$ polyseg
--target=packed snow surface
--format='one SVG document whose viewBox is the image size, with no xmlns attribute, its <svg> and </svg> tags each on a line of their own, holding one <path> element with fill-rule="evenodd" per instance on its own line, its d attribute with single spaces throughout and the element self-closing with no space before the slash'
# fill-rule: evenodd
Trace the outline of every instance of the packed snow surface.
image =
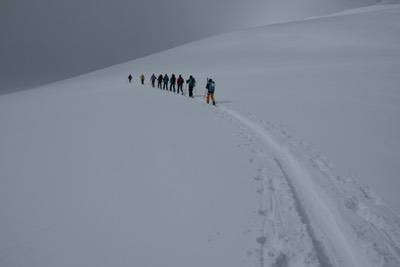
<svg viewBox="0 0 400 267">
<path fill-rule="evenodd" d="M 163 266 L 400 266 L 400 221 L 399 217 L 400 131 L 400 5 L 388 5 L 350 11 L 332 16 L 274 25 L 221 35 L 79 77 L 32 90 L 0 96 L 0 266 Z M 191 99 L 142 85 L 136 80 L 142 72 L 148 77 L 153 73 L 193 74 L 197 80 L 196 98 Z M 207 106 L 202 97 L 207 76 L 216 80 L 217 107 Z M 134 84 L 127 84 L 127 75 L 132 72 L 135 78 Z"/>
</svg>

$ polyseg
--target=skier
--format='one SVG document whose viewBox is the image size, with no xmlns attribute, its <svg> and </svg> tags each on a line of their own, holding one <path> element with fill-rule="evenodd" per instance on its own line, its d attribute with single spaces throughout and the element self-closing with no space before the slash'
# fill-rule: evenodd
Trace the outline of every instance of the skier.
<svg viewBox="0 0 400 267">
<path fill-rule="evenodd" d="M 157 79 L 157 78 L 154 73 L 153 73 L 150 79 L 151 79 L 151 83 L 153 88 L 155 87 L 155 82 Z"/>
<path fill-rule="evenodd" d="M 130 84 L 132 80 L 132 78 L 133 78 L 131 74 L 129 74 L 128 78 Z"/>
<path fill-rule="evenodd" d="M 196 84 L 196 81 L 192 75 L 190 75 L 189 79 L 185 82 L 188 84 L 189 90 L 189 97 L 193 98 L 194 97 L 193 94 L 193 90 Z"/>
<path fill-rule="evenodd" d="M 216 104 L 214 97 L 215 87 L 215 82 L 210 78 L 207 83 L 206 87 L 207 91 L 207 97 L 206 101 L 208 105 L 210 101 L 211 98 L 214 107 Z"/>
<path fill-rule="evenodd" d="M 162 89 L 163 76 L 161 73 L 158 77 L 158 88 L 161 89 Z"/>
<path fill-rule="evenodd" d="M 182 96 L 183 94 L 183 88 L 184 80 L 180 74 L 177 80 L 177 86 L 178 84 L 177 90 L 178 95 L 181 90 Z"/>
<path fill-rule="evenodd" d="M 175 74 L 172 74 L 170 81 L 170 91 L 173 91 L 175 94 L 176 88 L 176 78 Z"/>
<path fill-rule="evenodd" d="M 145 78 L 144 74 L 141 74 L 140 76 L 141 84 L 144 85 Z"/>
<path fill-rule="evenodd" d="M 168 90 L 168 88 L 169 78 L 167 74 L 165 74 L 163 80 L 164 84 L 163 85 L 163 90 Z"/>
</svg>

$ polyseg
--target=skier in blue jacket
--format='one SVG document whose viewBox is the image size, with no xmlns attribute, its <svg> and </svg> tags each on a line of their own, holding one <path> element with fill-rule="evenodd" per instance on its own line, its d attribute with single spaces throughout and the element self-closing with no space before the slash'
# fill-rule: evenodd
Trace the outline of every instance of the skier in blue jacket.
<svg viewBox="0 0 400 267">
<path fill-rule="evenodd" d="M 215 98 L 214 99 L 215 87 L 215 82 L 210 78 L 207 83 L 206 87 L 207 91 L 207 97 L 206 101 L 208 105 L 210 101 L 210 99 L 211 99 L 214 106 L 216 105 Z"/>
</svg>

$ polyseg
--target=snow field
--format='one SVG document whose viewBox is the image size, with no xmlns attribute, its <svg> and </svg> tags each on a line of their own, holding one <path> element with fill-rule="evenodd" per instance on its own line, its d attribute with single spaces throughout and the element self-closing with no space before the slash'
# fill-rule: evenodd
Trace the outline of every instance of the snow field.
<svg viewBox="0 0 400 267">
<path fill-rule="evenodd" d="M 353 11 L 343 15 L 275 25 L 226 34 L 186 45 L 131 62 L 32 90 L 0 96 L 0 212 L 2 219 L 0 230 L 0 266 L 11 266 L 188 266 L 400 266 L 400 221 L 398 215 L 398 178 L 400 100 L 398 96 L 400 47 L 399 7 L 394 5 L 386 9 L 381 8 Z M 192 73 L 197 78 L 197 95 L 202 95 L 207 76 L 216 80 L 217 108 L 205 105 L 199 97 L 193 100 L 136 84 L 127 85 L 126 76 L 132 72 L 135 78 L 142 73 L 181 73 L 186 77 Z"/>
</svg>

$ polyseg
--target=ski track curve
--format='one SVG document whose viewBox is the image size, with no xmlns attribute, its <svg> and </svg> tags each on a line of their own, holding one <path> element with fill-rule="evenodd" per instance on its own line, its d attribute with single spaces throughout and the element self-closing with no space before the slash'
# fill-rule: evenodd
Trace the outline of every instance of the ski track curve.
<svg viewBox="0 0 400 267">
<path fill-rule="evenodd" d="M 256 192 L 259 196 L 257 213 L 261 218 L 256 241 L 258 248 L 248 251 L 248 256 L 256 255 L 257 265 L 261 267 L 267 266 L 278 267 L 298 266 L 349 267 L 391 267 L 400 266 L 400 217 L 371 190 L 350 177 L 345 177 L 335 174 L 327 159 L 302 140 L 297 139 L 284 130 L 284 126 L 275 126 L 258 120 L 252 115 L 245 116 L 223 105 L 218 104 L 211 109 L 222 119 L 230 121 L 236 125 L 241 136 L 248 141 L 244 145 L 253 155 L 249 158 L 250 164 L 257 164 L 257 174 L 253 178 L 257 185 Z M 204 103 L 195 100 L 199 105 Z"/>
<path fill-rule="evenodd" d="M 301 222 L 305 225 L 306 231 L 311 241 L 319 266 L 348 266 L 361 267 L 373 266 L 364 257 L 360 257 L 362 254 L 357 245 L 350 239 L 346 237 L 347 231 L 345 222 L 341 220 L 340 215 L 326 201 L 319 191 L 317 186 L 308 173 L 294 157 L 287 147 L 281 145 L 261 126 L 238 113 L 224 106 L 219 105 L 218 109 L 238 121 L 261 140 L 266 147 L 268 147 L 273 154 L 273 159 L 288 185 L 291 196 L 294 201 L 294 205 Z M 264 244 L 264 240 L 258 240 L 258 243 Z M 263 266 L 263 258 L 259 265 Z"/>
</svg>

